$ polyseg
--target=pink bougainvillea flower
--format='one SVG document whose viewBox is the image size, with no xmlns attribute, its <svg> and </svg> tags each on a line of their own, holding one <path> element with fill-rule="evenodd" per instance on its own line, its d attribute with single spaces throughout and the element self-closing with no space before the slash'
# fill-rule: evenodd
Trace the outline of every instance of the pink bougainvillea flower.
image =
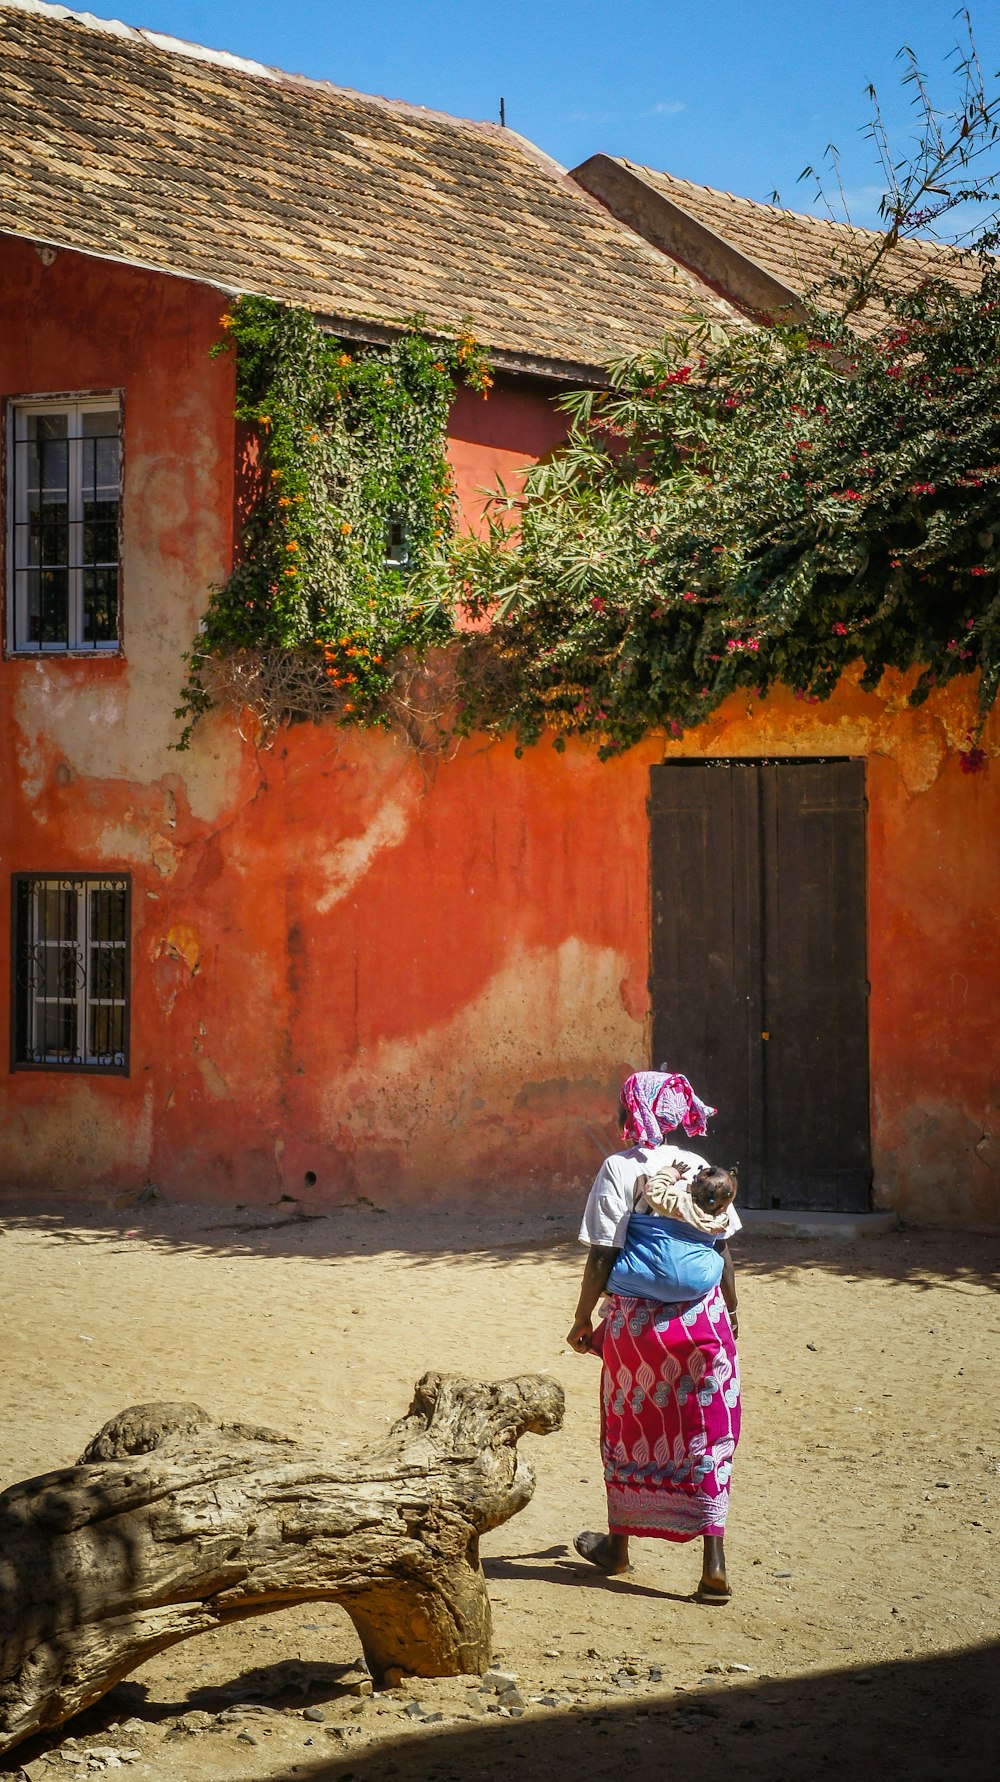
<svg viewBox="0 0 1000 1782">
<path fill-rule="evenodd" d="M 602 613 L 605 609 L 606 603 L 603 597 L 599 596 L 595 596 L 591 598 L 590 603 L 592 610 L 598 613 Z"/>
</svg>

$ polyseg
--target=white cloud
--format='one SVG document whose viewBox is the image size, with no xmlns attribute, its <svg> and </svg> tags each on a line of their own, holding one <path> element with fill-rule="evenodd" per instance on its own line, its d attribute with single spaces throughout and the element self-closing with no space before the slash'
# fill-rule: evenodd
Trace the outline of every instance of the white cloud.
<svg viewBox="0 0 1000 1782">
<path fill-rule="evenodd" d="M 658 116 L 665 117 L 677 115 L 685 109 L 685 103 L 677 100 L 660 101 L 643 115 L 651 117 Z"/>
</svg>

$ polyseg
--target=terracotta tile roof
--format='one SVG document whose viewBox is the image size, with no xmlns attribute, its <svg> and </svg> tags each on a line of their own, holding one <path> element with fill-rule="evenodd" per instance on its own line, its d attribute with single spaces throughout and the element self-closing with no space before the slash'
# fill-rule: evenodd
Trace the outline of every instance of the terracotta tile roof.
<svg viewBox="0 0 1000 1782">
<path fill-rule="evenodd" d="M 434 325 L 455 329 L 467 317 L 481 340 L 516 361 L 591 368 L 658 340 L 668 326 L 696 307 L 718 316 L 730 313 L 715 293 L 610 216 L 554 163 L 512 131 L 349 91 L 31 0 L 0 2 L 0 230 L 304 305 L 331 319 L 390 326 L 419 311 Z"/>
<path fill-rule="evenodd" d="M 799 297 L 821 295 L 839 273 L 851 273 L 878 241 L 878 233 L 717 191 L 623 159 L 618 163 L 739 250 Z M 921 239 L 901 239 L 880 275 L 888 287 L 911 288 L 928 277 L 945 278 L 961 290 L 976 290 L 980 277 L 975 259 L 943 244 Z M 862 330 L 878 325 L 878 308 L 874 305 L 856 316 L 856 323 Z"/>
</svg>

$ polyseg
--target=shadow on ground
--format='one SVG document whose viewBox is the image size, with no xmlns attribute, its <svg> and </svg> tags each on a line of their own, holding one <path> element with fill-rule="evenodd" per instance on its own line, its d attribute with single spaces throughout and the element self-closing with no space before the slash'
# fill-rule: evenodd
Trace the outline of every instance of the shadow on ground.
<svg viewBox="0 0 1000 1782">
<path fill-rule="evenodd" d="M 659 1782 L 663 1776 L 713 1775 L 771 1782 L 814 1782 L 818 1778 L 850 1777 L 851 1782 L 995 1782 L 1000 1734 L 1000 1644 L 921 1659 L 782 1679 L 710 1681 L 697 1689 L 638 1695 L 606 1705 L 564 1706 L 512 1720 L 491 1712 L 473 1721 L 428 1725 L 412 1723 L 394 1736 L 350 1746 L 366 1737 L 358 1721 L 340 1718 L 333 1724 L 290 1723 L 317 1743 L 340 1747 L 327 1753 L 304 1749 L 296 1761 L 275 1760 L 268 1782 L 468 1782 L 470 1778 L 530 1777 L 530 1782 L 605 1782 L 608 1776 L 625 1775 L 633 1782 Z M 199 1688 L 175 1702 L 148 1700 L 146 1686 L 128 1681 L 55 1733 L 27 1742 L 0 1759 L 0 1775 L 8 1776 L 50 1751 L 54 1763 L 64 1735 L 93 1740 L 129 1714 L 155 1725 L 200 1707 L 215 1715 L 239 1702 L 264 1702 L 272 1709 L 300 1710 L 307 1702 L 329 1708 L 344 1700 L 355 1666 L 283 1663 L 246 1672 L 226 1686 Z M 219 1751 L 219 1782 L 232 1782 L 230 1750 Z M 198 1746 L 203 1760 L 210 1755 L 212 1732 Z"/>
<path fill-rule="evenodd" d="M 143 1246 L 159 1251 L 223 1256 L 231 1259 L 298 1258 L 317 1266 L 367 1256 L 388 1255 L 399 1265 L 420 1268 L 449 1255 L 501 1267 L 512 1261 L 579 1265 L 582 1252 L 577 1240 L 580 1206 L 516 1209 L 502 1216 L 490 1211 L 385 1210 L 369 1202 L 312 1209 L 299 1202 L 234 1207 L 175 1203 L 160 1198 L 131 1200 L 128 1205 L 0 1202 L 0 1242 L 7 1231 L 30 1233 L 56 1243 L 128 1254 Z M 1000 1233 L 905 1229 L 844 1244 L 833 1238 L 764 1237 L 741 1233 L 732 1246 L 739 1267 L 751 1275 L 788 1276 L 805 1267 L 862 1281 L 869 1278 L 926 1288 L 946 1286 L 960 1293 L 1000 1287 Z"/>
<path fill-rule="evenodd" d="M 809 1782 L 818 1777 L 849 1777 L 858 1782 L 994 1782 L 1000 1732 L 1000 1645 L 923 1660 L 742 1686 L 730 1685 L 596 1709 L 554 1711 L 520 1720 L 499 1719 L 424 1731 L 364 1751 L 305 1760 L 272 1771 L 272 1782 L 382 1782 L 399 1776 L 409 1782 L 468 1782 L 469 1778 L 531 1777 L 532 1782 L 603 1782 L 607 1776 L 626 1775 L 634 1782 L 684 1775 L 768 1778 L 770 1782 Z"/>
</svg>

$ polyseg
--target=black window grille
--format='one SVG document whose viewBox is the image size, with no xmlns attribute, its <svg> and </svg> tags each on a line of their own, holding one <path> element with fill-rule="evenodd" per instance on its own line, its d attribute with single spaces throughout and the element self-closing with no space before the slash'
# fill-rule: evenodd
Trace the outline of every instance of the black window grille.
<svg viewBox="0 0 1000 1782">
<path fill-rule="evenodd" d="M 130 949 L 130 881 L 127 875 L 103 877 L 71 873 L 57 875 L 15 874 L 13 879 L 12 1068 L 94 1071 L 122 1074 L 128 1073 Z"/>
<path fill-rule="evenodd" d="M 118 649 L 119 639 L 120 410 L 112 397 L 63 403 L 19 403 L 12 406 L 11 547 L 12 571 L 12 647 L 16 652 Z"/>
<path fill-rule="evenodd" d="M 405 514 L 393 510 L 388 519 L 386 525 L 385 566 L 407 574 L 412 570 L 411 536 L 409 524 Z"/>
</svg>

